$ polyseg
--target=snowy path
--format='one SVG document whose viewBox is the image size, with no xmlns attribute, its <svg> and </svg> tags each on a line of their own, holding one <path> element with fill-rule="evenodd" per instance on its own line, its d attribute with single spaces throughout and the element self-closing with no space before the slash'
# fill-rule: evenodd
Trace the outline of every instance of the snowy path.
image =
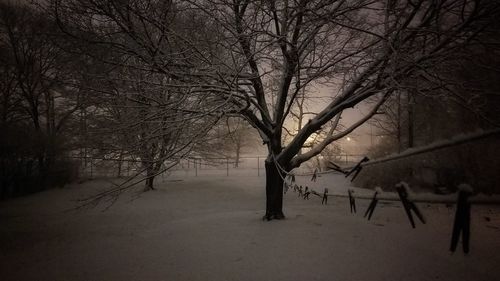
<svg viewBox="0 0 500 281">
<path fill-rule="evenodd" d="M 106 185 L 101 181 L 90 182 L 60 190 L 52 190 L 31 196 L 0 203 L 0 275 L 2 280 L 256 280 L 476 280 L 497 280 L 500 273 L 500 232 L 499 209 L 473 208 L 471 255 L 465 256 L 459 251 L 452 255 L 448 250 L 454 209 L 439 205 L 420 205 L 428 220 L 428 225 L 417 224 L 417 229 L 411 229 L 403 210 L 397 203 L 379 205 L 369 223 L 362 215 L 369 201 L 359 201 L 357 215 L 350 215 L 347 200 L 340 198 L 329 198 L 329 206 L 321 206 L 319 198 L 313 197 L 308 201 L 298 198 L 296 193 L 290 192 L 285 195 L 285 221 L 261 222 L 264 204 L 264 177 L 196 177 L 160 184 L 157 191 L 149 192 L 131 202 L 126 194 L 108 211 L 102 212 L 100 208 L 75 212 L 61 212 L 74 204 L 72 200 Z M 317 188 L 327 184 L 330 192 L 348 188 L 348 183 L 335 176 L 318 177 Z M 309 177 L 298 177 L 297 182 L 309 183 Z"/>
</svg>

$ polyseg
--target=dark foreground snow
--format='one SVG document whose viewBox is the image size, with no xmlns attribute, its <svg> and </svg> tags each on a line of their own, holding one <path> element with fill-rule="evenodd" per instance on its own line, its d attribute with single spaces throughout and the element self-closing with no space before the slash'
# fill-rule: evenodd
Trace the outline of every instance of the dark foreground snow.
<svg viewBox="0 0 500 281">
<path fill-rule="evenodd" d="M 57 190 L 52 190 L 24 198 L 0 202 L 0 280 L 231 280 L 405 280 L 500 280 L 500 225 L 499 208 L 473 207 L 471 253 L 467 256 L 459 251 L 453 254 L 448 251 L 454 210 L 441 205 L 419 205 L 428 221 L 426 225 L 418 224 L 416 229 L 411 228 L 399 203 L 379 204 L 370 222 L 362 217 L 369 201 L 358 201 L 358 215 L 351 215 L 346 198 L 329 198 L 329 206 L 322 206 L 318 197 L 313 196 L 307 201 L 298 198 L 296 193 L 290 192 L 285 195 L 285 208 L 286 220 L 265 222 L 260 219 L 264 213 L 264 179 L 253 176 L 208 177 L 159 182 L 157 191 L 149 192 L 132 201 L 129 193 L 123 195 L 113 207 L 103 212 L 101 207 L 73 212 L 62 212 L 76 203 L 72 200 L 107 186 L 105 181 L 94 181 Z M 328 187 L 330 193 L 346 189 L 346 182 L 334 175 L 322 175 L 315 184 L 316 188 Z M 309 178 L 298 179 L 304 184 Z"/>
</svg>

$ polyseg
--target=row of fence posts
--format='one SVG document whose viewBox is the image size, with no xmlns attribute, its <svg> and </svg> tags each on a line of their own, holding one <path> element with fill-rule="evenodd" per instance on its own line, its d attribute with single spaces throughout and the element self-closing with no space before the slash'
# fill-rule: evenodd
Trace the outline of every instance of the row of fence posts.
<svg viewBox="0 0 500 281">
<path fill-rule="evenodd" d="M 88 158 L 82 157 L 78 157 L 82 163 L 83 168 L 81 168 L 85 175 L 91 178 L 94 176 L 94 158 L 86 157 Z M 187 168 L 190 169 L 190 164 L 192 161 L 195 171 L 195 176 L 198 176 L 199 172 L 198 171 L 201 167 L 202 163 L 201 159 L 193 158 L 192 160 L 188 158 L 187 164 Z M 127 176 L 129 175 L 130 167 L 130 162 L 126 160 L 105 159 L 100 161 L 114 161 L 118 163 L 118 160 L 122 162 L 127 163 L 126 169 L 121 169 L 122 171 L 125 170 L 127 171 Z M 229 158 L 226 158 L 226 176 L 229 176 L 230 164 Z M 260 171 L 259 164 L 260 158 L 258 157 L 258 174 L 260 177 Z"/>
<path fill-rule="evenodd" d="M 456 203 L 456 210 L 454 220 L 450 246 L 450 251 L 455 253 L 459 240 L 462 235 L 462 247 L 465 254 L 469 253 L 470 247 L 470 221 L 471 203 L 469 199 L 473 192 L 469 185 L 463 184 L 458 187 L 458 191 Z M 410 189 L 407 183 L 400 183 L 395 186 L 396 190 L 412 228 L 416 227 L 413 214 L 424 224 L 426 223 L 424 216 L 415 204 L 408 197 Z M 328 196 L 340 196 L 338 195 L 328 194 L 328 188 L 325 188 L 323 194 L 321 194 L 305 186 L 305 190 L 301 185 L 294 184 L 294 177 L 289 177 L 291 184 L 285 183 L 285 193 L 291 186 L 294 192 L 298 192 L 299 196 L 305 200 L 309 200 L 309 195 L 312 194 L 322 198 L 321 204 L 327 204 Z M 364 214 L 364 217 L 370 220 L 373 214 L 379 200 L 385 200 L 378 197 L 382 192 L 381 188 L 376 188 L 367 209 Z M 356 198 L 354 195 L 354 190 L 348 189 L 348 195 L 350 211 L 354 215 L 356 212 Z"/>
<path fill-rule="evenodd" d="M 87 158 L 84 157 L 76 159 L 80 159 L 82 167 L 81 169 L 85 175 L 91 178 L 95 175 L 94 166 L 94 158 Z M 195 172 L 195 176 L 199 176 L 199 170 L 203 164 L 202 159 L 192 158 L 193 159 L 188 159 L 187 164 L 187 168 L 189 169 L 191 168 L 190 163 L 192 163 L 194 167 Z M 110 159 L 101 161 L 113 161 L 117 162 L 120 161 L 127 163 L 126 169 L 121 169 L 127 171 L 127 177 L 130 169 L 130 163 L 126 160 L 118 160 Z M 230 176 L 230 162 L 229 158 L 225 158 L 225 164 L 226 176 Z M 260 157 L 257 157 L 257 175 L 260 176 Z"/>
<path fill-rule="evenodd" d="M 79 169 L 83 172 L 84 176 L 91 178 L 95 177 L 93 176 L 98 176 L 99 172 L 96 169 L 94 162 L 96 159 L 89 157 L 78 157 L 75 159 L 80 159 L 80 164 L 84 167 Z M 124 175 L 124 171 L 126 171 L 126 176 L 128 176 L 130 172 L 131 167 L 130 165 L 130 161 L 125 160 L 105 159 L 97 159 L 100 161 L 109 161 L 116 162 L 118 165 L 119 161 L 121 166 L 118 170 L 120 171 L 116 175 L 113 173 L 114 176 L 122 176 Z M 123 163 L 127 163 L 127 168 L 126 166 L 125 168 Z M 74 159 L 76 158 L 72 158 L 70 159 Z"/>
<path fill-rule="evenodd" d="M 200 170 L 201 168 L 203 159 L 199 158 L 192 158 L 192 161 L 195 169 L 195 176 L 198 176 L 198 166 Z M 226 176 L 229 176 L 230 174 L 230 163 L 229 158 L 225 158 L 226 166 Z M 260 176 L 260 161 L 261 157 L 256 157 L 257 159 L 257 176 Z M 188 167 L 186 168 L 190 169 L 190 165 L 189 164 L 191 160 L 191 159 L 188 159 L 187 164 L 188 162 Z"/>
<path fill-rule="evenodd" d="M 126 171 L 126 175 L 128 176 L 130 172 L 131 168 L 131 162 L 137 162 L 137 160 L 117 159 L 99 159 L 91 157 L 77 157 L 70 157 L 70 159 L 78 159 L 81 163 L 81 169 L 84 175 L 91 178 L 99 174 L 99 169 L 96 170 L 96 164 L 94 161 L 106 161 L 115 162 L 118 166 L 120 161 L 122 166 L 121 171 Z M 187 163 L 187 170 L 194 168 L 195 176 L 199 176 L 203 165 L 210 165 L 208 164 L 204 164 L 204 158 L 187 158 L 185 163 Z M 242 159 L 256 159 L 257 176 L 261 177 L 261 169 L 263 168 L 261 164 L 261 160 L 266 157 L 262 156 L 257 156 L 253 157 L 242 157 Z M 230 161 L 230 158 L 219 158 L 224 160 L 225 164 L 226 176 L 229 176 L 231 173 L 231 167 L 232 161 Z M 354 173 L 353 179 L 355 178 L 361 169 L 358 162 L 358 165 L 352 170 Z M 347 163 L 349 157 L 357 157 L 357 155 L 342 155 L 338 157 L 345 157 Z M 255 168 L 254 163 L 251 168 Z M 125 174 L 119 173 L 120 176 Z M 345 176 L 352 175 L 350 173 Z M 125 168 L 125 162 L 127 166 Z"/>
<path fill-rule="evenodd" d="M 198 176 L 198 165 L 201 169 L 202 162 L 201 161 L 202 159 L 193 158 L 193 162 L 195 170 L 195 176 Z M 229 176 L 230 165 L 229 158 L 225 158 L 226 162 L 226 176 Z M 188 158 L 187 164 L 188 162 L 188 167 L 186 168 L 190 169 L 189 162 L 190 164 L 190 160 Z M 199 164 L 197 160 L 201 160 L 199 162 Z"/>
</svg>

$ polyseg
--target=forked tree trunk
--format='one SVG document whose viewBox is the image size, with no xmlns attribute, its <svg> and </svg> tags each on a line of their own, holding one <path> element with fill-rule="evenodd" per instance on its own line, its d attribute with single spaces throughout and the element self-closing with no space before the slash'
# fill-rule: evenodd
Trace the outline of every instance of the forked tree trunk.
<svg viewBox="0 0 500 281">
<path fill-rule="evenodd" d="M 285 217 L 282 210 L 283 204 L 283 180 L 273 160 L 269 158 L 265 161 L 266 179 L 266 215 L 262 218 L 266 220 L 279 219 L 284 219 Z"/>
</svg>

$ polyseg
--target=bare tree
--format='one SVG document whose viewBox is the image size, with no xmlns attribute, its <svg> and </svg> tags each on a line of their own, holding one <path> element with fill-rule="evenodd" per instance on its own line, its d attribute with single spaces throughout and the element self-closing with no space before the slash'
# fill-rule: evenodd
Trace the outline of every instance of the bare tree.
<svg viewBox="0 0 500 281">
<path fill-rule="evenodd" d="M 73 41 L 74 49 L 92 61 L 102 65 L 106 72 L 98 71 L 90 74 L 94 80 L 88 87 L 93 94 L 93 113 L 89 117 L 86 110 L 85 119 L 93 123 L 95 127 L 88 130 L 86 145 L 95 154 L 131 161 L 139 161 L 141 165 L 138 172 L 117 188 L 95 196 L 92 200 L 115 195 L 139 182 L 145 181 L 145 190 L 153 189 L 153 183 L 156 176 L 174 165 L 191 151 L 203 147 L 201 140 L 226 111 L 231 111 L 227 96 L 213 93 L 225 89 L 214 83 L 212 77 L 196 73 L 208 64 L 198 53 L 217 52 L 213 44 L 205 46 L 198 44 L 196 50 L 188 47 L 199 36 L 211 38 L 210 30 L 201 19 L 196 19 L 188 12 L 180 13 L 179 8 L 168 1 L 54 1 L 44 9 L 54 8 L 55 19 L 61 28 Z M 191 31 L 195 29 L 208 31 L 200 35 Z"/>
<path fill-rule="evenodd" d="M 216 157 L 222 155 L 227 158 L 233 159 L 235 169 L 239 166 L 241 154 L 244 152 L 245 148 L 252 148 L 257 144 L 259 137 L 257 132 L 243 119 L 239 117 L 226 117 L 214 129 L 215 132 L 213 145 L 211 150 L 211 154 Z M 215 152 L 213 148 L 217 149 Z"/>
<path fill-rule="evenodd" d="M 177 164 L 179 160 L 188 155 L 194 149 L 201 145 L 203 138 L 218 120 L 221 116 L 199 116 L 204 109 L 199 107 L 205 104 L 203 100 L 194 99 L 183 89 L 169 88 L 166 81 L 161 76 L 148 74 L 148 77 L 142 77 L 143 72 L 134 79 L 129 75 L 120 77 L 121 87 L 116 86 L 112 93 L 111 100 L 107 102 L 109 112 L 112 112 L 113 119 L 117 126 L 109 131 L 109 124 L 106 120 L 102 124 L 103 129 L 115 136 L 119 140 L 114 146 L 119 148 L 120 153 L 125 155 L 129 158 L 140 160 L 141 170 L 145 175 L 145 190 L 153 189 L 153 181 L 157 175 Z"/>
<path fill-rule="evenodd" d="M 406 133 L 410 130 L 409 121 L 410 123 L 409 112 L 409 95 L 405 92 L 398 92 L 390 97 L 379 110 L 379 114 L 377 114 L 369 121 L 370 125 L 376 128 L 375 135 L 380 138 L 385 138 L 384 144 L 386 144 L 384 148 L 386 153 L 393 152 L 401 152 L 405 147 L 405 141 L 410 135 Z"/>
<path fill-rule="evenodd" d="M 449 54 L 466 44 L 477 35 L 488 21 L 487 15 L 498 10 L 498 3 L 473 0 L 425 1 L 421 0 L 381 1 L 371 0 L 344 1 L 330 0 L 304 1 L 244 1 L 202 0 L 157 2 L 143 1 L 98 1 L 76 0 L 62 3 L 56 0 L 55 10 L 62 25 L 69 31 L 76 25 L 81 29 L 96 28 L 96 22 L 100 22 L 99 31 L 109 36 L 122 36 L 134 44 L 110 43 L 119 51 L 141 59 L 150 71 L 162 73 L 180 86 L 189 84 L 193 94 L 203 92 L 218 96 L 220 106 L 211 107 L 213 112 L 240 115 L 256 128 L 269 149 L 266 164 L 266 220 L 283 218 L 283 181 L 285 174 L 320 153 L 326 146 L 350 133 L 373 116 L 392 93 L 405 87 L 405 81 L 427 76 L 426 68 L 437 62 L 449 59 Z M 308 86 L 328 86 L 330 98 L 315 115 L 311 115 L 292 138 L 285 141 L 284 128 L 292 115 L 291 110 L 300 95 Z M 377 100 L 365 116 L 344 128 L 339 127 L 342 112 L 370 98 Z M 327 132 L 320 142 L 300 153 L 308 139 L 322 128 Z M 303 94 L 307 98 L 315 94 L 306 90 Z M 202 16 L 204 25 L 200 26 L 197 21 Z M 192 22 L 172 20 L 191 18 Z M 200 31 L 192 35 L 194 28 Z"/>
<path fill-rule="evenodd" d="M 267 202 L 265 219 L 282 218 L 282 182 L 283 174 L 318 154 L 329 144 L 345 136 L 371 117 L 390 94 L 404 86 L 404 82 L 425 74 L 425 67 L 436 61 L 444 60 L 450 52 L 474 36 L 475 24 L 483 17 L 489 7 L 481 7 L 477 1 L 447 1 L 438 3 L 423 1 L 301 1 L 291 2 L 271 1 L 267 2 L 237 1 L 230 3 L 222 1 L 193 1 L 192 4 L 208 14 L 222 26 L 227 37 L 226 48 L 239 58 L 232 61 L 241 81 L 248 81 L 248 92 L 253 106 L 241 113 L 258 129 L 268 146 L 269 154 L 266 164 L 267 184 L 266 188 Z M 283 143 L 283 127 L 300 92 L 307 85 L 327 82 L 332 84 L 332 100 L 303 126 L 289 143 Z M 341 112 L 375 95 L 379 100 L 363 118 L 341 131 L 337 130 Z M 324 139 L 303 153 L 299 153 L 311 135 L 329 124 L 330 129 Z M 266 81 L 278 80 L 275 87 L 266 87 Z"/>
</svg>

